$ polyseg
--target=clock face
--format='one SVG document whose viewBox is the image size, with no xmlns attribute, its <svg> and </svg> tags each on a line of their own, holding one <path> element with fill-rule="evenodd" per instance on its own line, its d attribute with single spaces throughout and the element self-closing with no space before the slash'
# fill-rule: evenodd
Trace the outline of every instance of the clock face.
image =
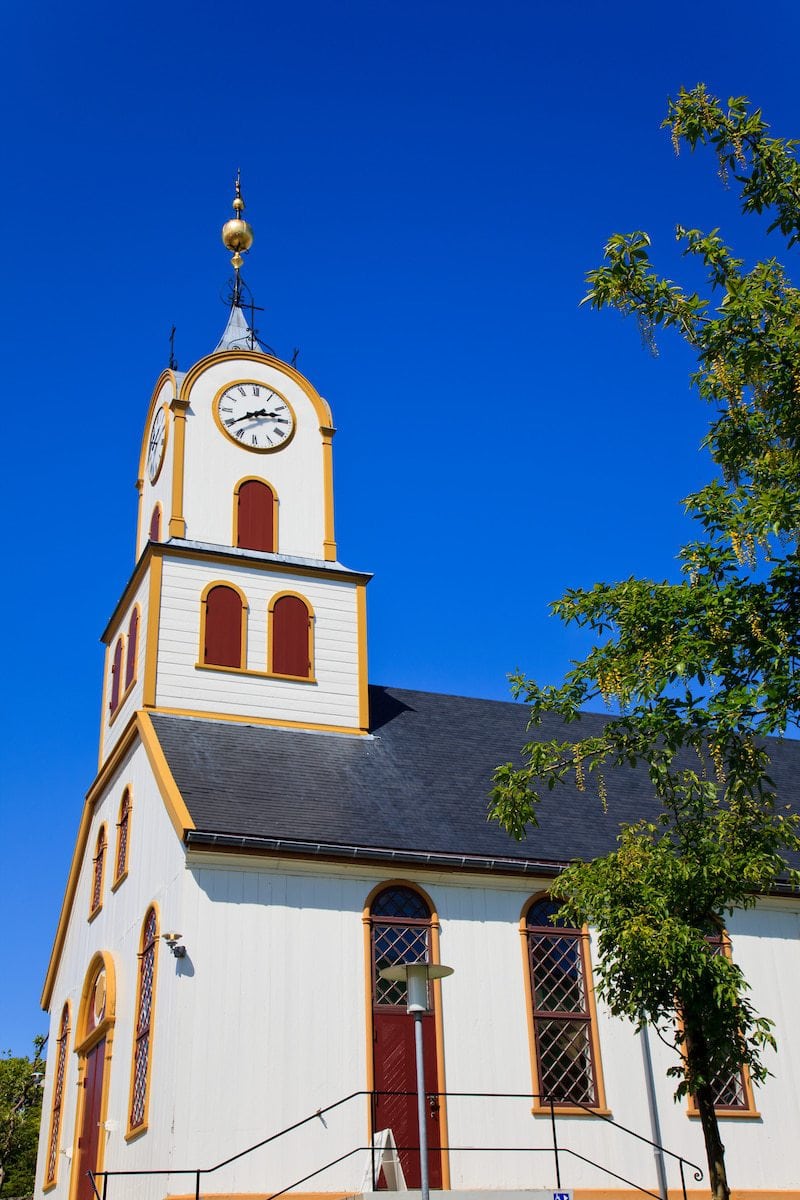
<svg viewBox="0 0 800 1200">
<path fill-rule="evenodd" d="M 155 482 L 160 472 L 163 461 L 166 441 L 166 421 L 164 405 L 157 410 L 152 422 L 148 441 L 147 458 L 147 464 L 148 476 L 151 483 Z"/>
<path fill-rule="evenodd" d="M 278 392 L 266 384 L 249 379 L 229 385 L 215 400 L 214 413 L 216 421 L 223 433 L 240 446 L 255 452 L 269 452 L 278 450 L 287 445 L 295 431 L 295 416 L 287 400 Z"/>
</svg>

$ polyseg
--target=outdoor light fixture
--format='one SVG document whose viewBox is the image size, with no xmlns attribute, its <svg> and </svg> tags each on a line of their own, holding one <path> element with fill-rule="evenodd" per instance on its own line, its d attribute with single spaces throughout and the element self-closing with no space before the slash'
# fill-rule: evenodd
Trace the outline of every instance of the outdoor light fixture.
<svg viewBox="0 0 800 1200">
<path fill-rule="evenodd" d="M 183 934 L 176 932 L 165 932 L 162 936 L 169 948 L 175 958 L 183 958 L 186 954 L 186 947 L 179 944 Z"/>
<path fill-rule="evenodd" d="M 422 1015 L 428 1011 L 428 980 L 443 978 L 453 974 L 453 968 L 439 964 L 419 962 L 415 963 L 399 963 L 379 971 L 380 977 L 391 982 L 405 982 L 407 987 L 407 1013 L 413 1017 L 415 1037 L 419 1138 L 420 1155 L 421 1200 L 429 1200 L 429 1182 L 423 1047 Z"/>
</svg>

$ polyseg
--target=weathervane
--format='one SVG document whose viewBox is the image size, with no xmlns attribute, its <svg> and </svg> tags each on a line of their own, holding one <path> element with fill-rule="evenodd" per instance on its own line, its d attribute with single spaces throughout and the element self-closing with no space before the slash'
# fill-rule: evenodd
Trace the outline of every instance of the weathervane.
<svg viewBox="0 0 800 1200">
<path fill-rule="evenodd" d="M 231 262 L 235 271 L 233 290 L 233 306 L 239 306 L 241 295 L 241 286 L 240 269 L 243 264 L 242 253 L 247 253 L 253 244 L 254 237 L 252 227 L 241 215 L 245 207 L 241 194 L 240 171 L 237 171 L 235 183 L 235 194 L 233 205 L 235 216 L 227 221 L 222 228 L 222 240 L 227 249 L 233 251 Z"/>
</svg>

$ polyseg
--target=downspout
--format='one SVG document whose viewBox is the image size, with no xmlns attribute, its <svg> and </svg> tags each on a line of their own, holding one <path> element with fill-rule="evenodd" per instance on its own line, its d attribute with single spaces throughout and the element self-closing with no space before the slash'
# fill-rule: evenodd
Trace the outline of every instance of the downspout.
<svg viewBox="0 0 800 1200">
<path fill-rule="evenodd" d="M 668 1200 L 668 1186 L 658 1108 L 648 1026 L 644 1023 L 639 1031 L 642 1049 L 649 1112 L 651 1124 L 652 1138 L 655 1144 L 654 1153 L 661 1200 Z"/>
</svg>

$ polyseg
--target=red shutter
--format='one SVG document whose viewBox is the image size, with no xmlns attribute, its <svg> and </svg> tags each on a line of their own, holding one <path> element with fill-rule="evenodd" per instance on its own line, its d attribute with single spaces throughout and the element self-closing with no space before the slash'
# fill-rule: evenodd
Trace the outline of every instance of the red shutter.
<svg viewBox="0 0 800 1200">
<path fill-rule="evenodd" d="M 160 504 L 156 504 L 151 516 L 149 532 L 149 541 L 156 542 L 160 540 L 161 510 Z"/>
<path fill-rule="evenodd" d="M 267 485 L 257 480 L 250 480 L 240 485 L 238 496 L 237 547 L 271 552 L 275 552 L 274 519 L 274 494 Z"/>
<path fill-rule="evenodd" d="M 131 618 L 129 629 L 126 660 L 125 681 L 125 689 L 132 683 L 135 676 L 136 661 L 138 646 L 138 634 L 139 612 L 138 608 L 134 608 Z"/>
<path fill-rule="evenodd" d="M 110 710 L 113 714 L 118 707 L 121 687 L 122 655 L 123 649 L 122 638 L 119 638 L 115 647 L 112 669 L 112 675 L 110 705 Z"/>
<path fill-rule="evenodd" d="M 239 668 L 242 664 L 242 602 L 240 596 L 234 589 L 219 584 L 211 589 L 206 598 L 206 609 L 204 663 Z"/>
<path fill-rule="evenodd" d="M 273 639 L 272 658 L 272 668 L 275 673 L 307 678 L 311 676 L 311 665 L 309 659 L 309 648 L 310 644 L 309 631 L 310 616 L 304 600 L 294 596 L 283 596 L 276 601 L 273 611 L 272 635 Z"/>
</svg>

